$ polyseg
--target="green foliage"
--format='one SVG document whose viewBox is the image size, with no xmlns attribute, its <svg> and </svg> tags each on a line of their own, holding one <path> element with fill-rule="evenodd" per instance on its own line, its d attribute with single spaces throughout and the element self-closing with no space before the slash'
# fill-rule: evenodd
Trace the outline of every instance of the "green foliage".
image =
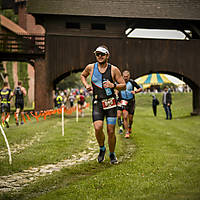
<svg viewBox="0 0 200 200">
<path fill-rule="evenodd" d="M 23 86 L 26 90 L 27 92 L 27 96 L 25 98 L 25 103 L 27 103 L 28 99 L 28 94 L 29 84 L 28 69 L 28 64 L 24 62 L 19 62 L 17 63 L 18 65 L 18 69 L 17 67 L 18 71 L 17 72 L 18 76 L 18 80 L 21 80 L 23 82 Z"/>
<path fill-rule="evenodd" d="M 8 81 L 11 89 L 13 90 L 14 89 L 14 85 L 13 72 L 13 63 L 11 62 L 7 62 L 6 65 L 8 76 Z"/>
<path fill-rule="evenodd" d="M 4 63 L 0 62 L 0 71 L 1 75 L 0 80 L 0 87 L 1 89 L 3 85 L 3 81 L 4 81 L 3 79 L 4 77 L 5 78 L 7 74 L 5 72 L 5 68 L 4 70 L 3 64 Z M 3 76 L 3 78 L 1 77 Z"/>
<path fill-rule="evenodd" d="M 174 84 L 172 83 L 165 83 L 160 86 L 161 90 L 162 90 L 167 86 L 169 88 L 176 88 L 178 87 Z"/>
<path fill-rule="evenodd" d="M 5 10 L 1 10 L 1 14 L 3 15 L 12 21 L 16 23 L 18 23 L 18 16 L 13 13 L 15 12 L 11 9 L 7 9 Z"/>
<path fill-rule="evenodd" d="M 79 88 L 83 87 L 83 85 L 81 81 L 80 76 L 81 72 L 77 73 L 71 73 L 71 75 L 60 81 L 57 85 L 58 88 L 63 90 L 68 88 L 72 89 L 70 88 Z"/>
</svg>

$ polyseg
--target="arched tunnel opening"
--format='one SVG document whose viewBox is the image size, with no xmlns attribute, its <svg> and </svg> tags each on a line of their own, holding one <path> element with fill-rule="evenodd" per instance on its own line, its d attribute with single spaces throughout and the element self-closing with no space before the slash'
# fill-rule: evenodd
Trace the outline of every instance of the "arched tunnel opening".
<svg viewBox="0 0 200 200">
<path fill-rule="evenodd" d="M 185 76 L 181 74 L 176 73 L 167 71 L 159 71 L 155 73 L 157 73 L 162 76 L 163 74 L 169 81 L 170 82 L 166 82 L 155 84 L 150 85 L 148 88 L 144 88 L 144 89 L 143 93 L 148 92 L 154 93 L 155 92 L 162 93 L 164 88 L 164 86 L 168 86 L 171 90 L 171 92 L 176 93 L 187 93 L 192 96 L 191 97 L 192 99 L 191 103 L 193 107 L 193 111 L 191 108 L 191 114 L 196 114 L 195 111 L 196 105 L 198 105 L 198 100 L 196 96 L 197 95 L 195 91 L 198 91 L 198 87 L 192 80 Z M 59 92 L 63 95 L 67 96 L 67 99 L 72 93 L 75 97 L 81 93 L 79 92 L 84 92 L 84 94 L 88 95 L 87 92 L 81 82 L 80 77 L 82 70 L 73 70 L 75 71 L 67 72 L 58 77 L 54 80 L 53 95 L 54 100 L 59 93 Z M 138 82 L 137 81 L 143 76 L 141 76 L 136 78 L 130 77 Z M 150 75 L 151 73 L 147 74 L 142 74 L 145 75 Z M 90 79 L 88 79 L 88 82 L 90 82 Z M 68 105 L 69 107 L 69 102 Z"/>
<path fill-rule="evenodd" d="M 58 96 L 61 96 L 63 98 L 63 102 L 66 107 L 68 108 L 74 106 L 75 102 L 79 101 L 80 95 L 83 95 L 85 99 L 91 96 L 91 93 L 87 92 L 82 83 L 80 77 L 82 70 L 73 70 L 75 71 L 68 72 L 63 74 L 54 80 L 53 94 L 54 106 L 54 107 L 58 107 L 57 106 L 56 100 Z M 89 78 L 88 81 L 89 83 Z"/>
<path fill-rule="evenodd" d="M 140 84 L 141 84 L 141 81 L 140 81 L 143 77 L 143 82 L 142 87 L 144 88 L 144 92 L 157 93 L 163 92 L 165 86 L 167 86 L 170 90 L 172 92 L 177 93 L 175 92 L 184 93 L 190 93 L 192 97 L 192 101 L 191 102 L 193 109 L 192 111 L 191 109 L 191 115 L 198 115 L 199 113 L 199 88 L 197 84 L 189 78 L 183 75 L 184 74 L 179 74 L 174 72 L 164 71 L 158 71 L 154 73 L 148 73 L 138 77 L 134 80 Z M 158 78 L 162 79 L 162 75 L 163 76 L 169 80 L 169 82 L 164 80 L 160 82 L 159 83 L 159 80 L 154 81 L 151 85 L 150 78 L 150 76 L 154 75 L 155 77 L 157 73 L 159 77 Z M 156 81 L 158 81 L 157 83 L 156 85 Z M 144 78 L 145 76 L 145 80 Z"/>
</svg>

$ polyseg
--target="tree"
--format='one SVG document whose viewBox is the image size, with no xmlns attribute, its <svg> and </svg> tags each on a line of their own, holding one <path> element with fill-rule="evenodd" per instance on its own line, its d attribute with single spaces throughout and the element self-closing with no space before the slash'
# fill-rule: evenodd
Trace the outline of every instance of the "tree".
<svg viewBox="0 0 200 200">
<path fill-rule="evenodd" d="M 69 76 L 59 82 L 56 87 L 58 87 L 58 88 L 63 90 L 69 88 L 81 88 L 83 86 L 81 82 L 80 77 L 81 72 L 77 73 L 73 73 Z"/>
<path fill-rule="evenodd" d="M 11 9 L 8 9 L 4 10 L 0 10 L 0 14 L 4 15 L 6 17 L 12 21 L 16 23 L 18 23 L 18 16 L 13 13 L 15 12 Z"/>
</svg>

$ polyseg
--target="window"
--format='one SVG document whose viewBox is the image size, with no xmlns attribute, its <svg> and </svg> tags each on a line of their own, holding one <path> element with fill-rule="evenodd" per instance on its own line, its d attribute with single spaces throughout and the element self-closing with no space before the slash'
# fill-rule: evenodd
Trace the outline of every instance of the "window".
<svg viewBox="0 0 200 200">
<path fill-rule="evenodd" d="M 80 23 L 76 22 L 67 22 L 66 24 L 66 28 L 71 29 L 80 29 Z"/>
<path fill-rule="evenodd" d="M 91 29 L 96 30 L 106 30 L 106 28 L 105 24 L 95 23 L 96 24 L 91 24 Z"/>
</svg>

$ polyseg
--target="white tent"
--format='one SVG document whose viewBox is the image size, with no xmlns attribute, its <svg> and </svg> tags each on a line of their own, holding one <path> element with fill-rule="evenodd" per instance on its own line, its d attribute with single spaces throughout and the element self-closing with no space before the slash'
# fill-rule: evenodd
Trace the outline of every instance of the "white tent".
<svg viewBox="0 0 200 200">
<path fill-rule="evenodd" d="M 186 83 L 181 80 L 173 76 L 165 74 L 165 75 L 170 81 L 176 85 L 186 85 L 184 84 Z"/>
</svg>

